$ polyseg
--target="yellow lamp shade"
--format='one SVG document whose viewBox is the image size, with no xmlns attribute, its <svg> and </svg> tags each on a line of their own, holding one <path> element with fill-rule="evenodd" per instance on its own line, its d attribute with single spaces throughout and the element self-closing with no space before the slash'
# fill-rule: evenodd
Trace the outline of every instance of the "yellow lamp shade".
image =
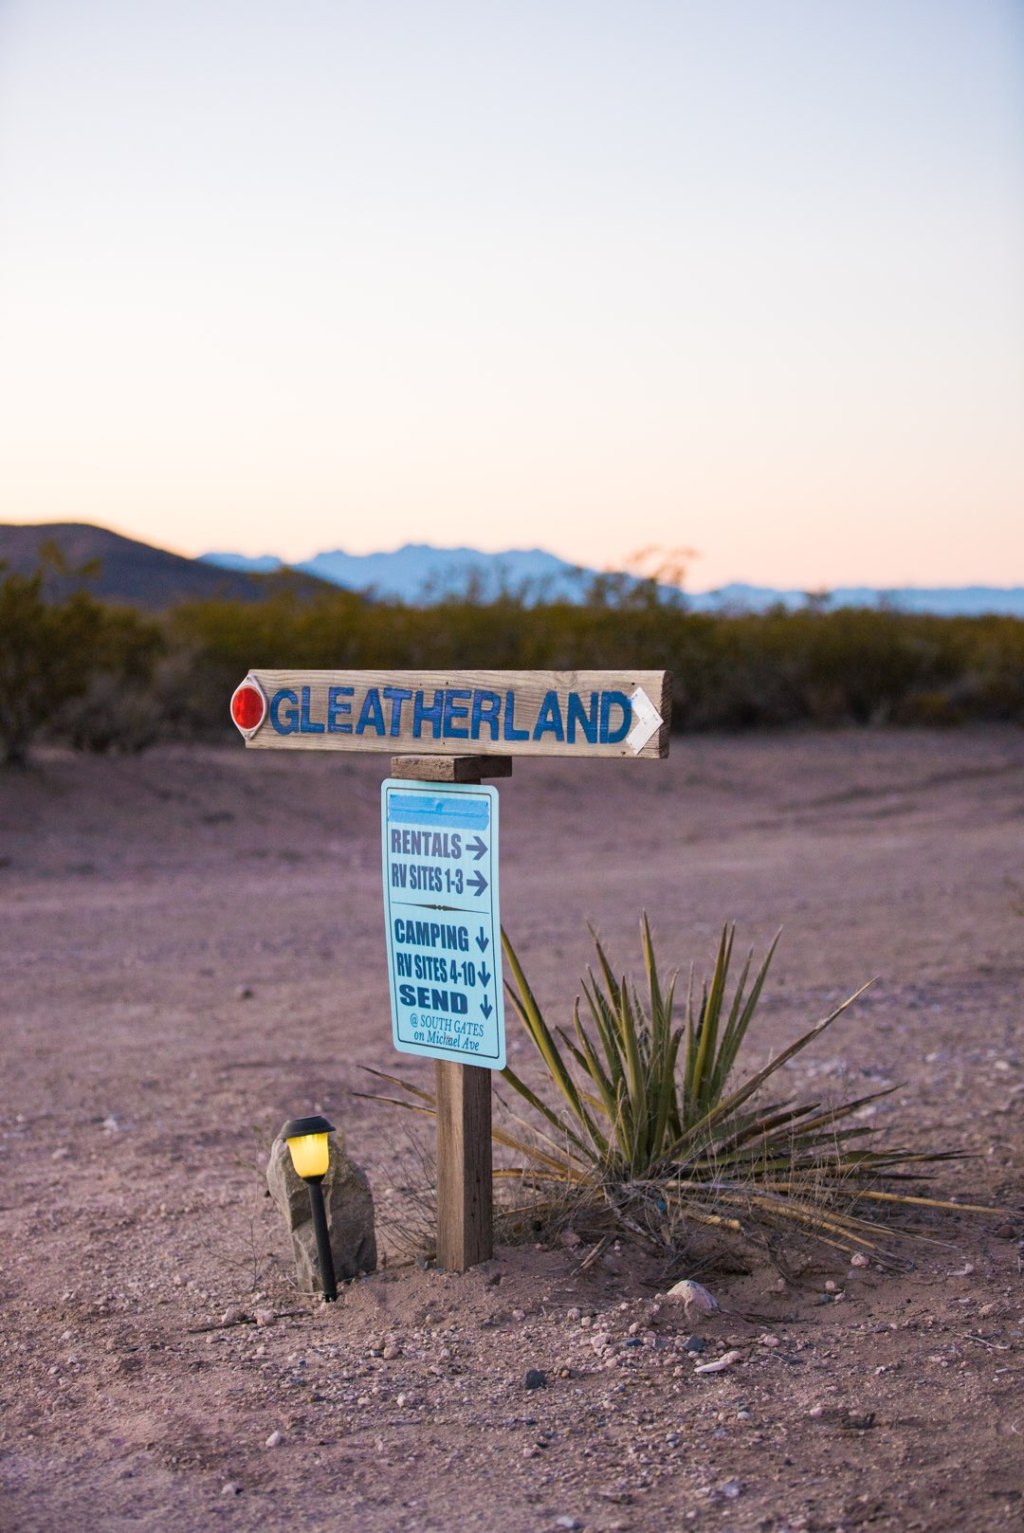
<svg viewBox="0 0 1024 1533">
<path fill-rule="evenodd" d="M 317 1133 L 290 1138 L 287 1142 L 294 1168 L 300 1178 L 325 1175 L 329 1164 L 329 1145 L 327 1133 Z"/>
<path fill-rule="evenodd" d="M 292 1120 L 283 1127 L 282 1134 L 287 1143 L 293 1166 L 298 1176 L 303 1179 L 322 1178 L 329 1168 L 329 1133 L 333 1131 L 333 1126 L 323 1117 L 315 1116 Z"/>
</svg>

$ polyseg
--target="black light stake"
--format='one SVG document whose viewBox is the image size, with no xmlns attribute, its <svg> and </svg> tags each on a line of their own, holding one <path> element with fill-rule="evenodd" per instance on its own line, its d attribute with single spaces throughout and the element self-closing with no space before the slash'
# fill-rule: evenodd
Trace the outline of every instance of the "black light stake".
<svg viewBox="0 0 1024 1533">
<path fill-rule="evenodd" d="M 299 1177 L 307 1184 L 316 1239 L 319 1269 L 324 1298 L 328 1302 L 336 1301 L 337 1287 L 321 1184 L 329 1166 L 328 1134 L 333 1132 L 333 1126 L 322 1115 L 294 1119 L 284 1125 L 281 1135 L 287 1142 L 293 1166 Z"/>
</svg>

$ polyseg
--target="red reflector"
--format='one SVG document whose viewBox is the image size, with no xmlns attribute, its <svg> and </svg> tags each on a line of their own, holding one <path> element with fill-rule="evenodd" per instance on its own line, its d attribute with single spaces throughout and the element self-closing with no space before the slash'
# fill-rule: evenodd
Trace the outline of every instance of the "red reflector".
<svg viewBox="0 0 1024 1533">
<path fill-rule="evenodd" d="M 237 727 L 243 731 L 254 731 L 263 721 L 266 711 L 266 701 L 263 693 L 258 687 L 250 683 L 243 682 L 236 690 L 231 700 L 231 716 Z"/>
</svg>

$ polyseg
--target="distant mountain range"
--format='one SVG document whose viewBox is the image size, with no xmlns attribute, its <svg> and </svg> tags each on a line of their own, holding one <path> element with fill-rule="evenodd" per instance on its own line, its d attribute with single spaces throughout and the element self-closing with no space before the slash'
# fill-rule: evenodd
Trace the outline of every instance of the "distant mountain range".
<svg viewBox="0 0 1024 1533">
<path fill-rule="evenodd" d="M 554 599 L 581 600 L 599 572 L 574 566 L 541 549 L 509 550 L 495 555 L 464 547 L 446 549 L 411 543 L 392 553 L 350 555 L 341 550 L 324 552 L 295 566 L 300 572 L 348 589 L 413 604 L 425 604 L 472 590 L 481 600 L 491 600 L 505 591 L 522 592 L 531 600 Z M 820 595 L 803 591 L 733 583 L 705 593 L 680 593 L 693 610 L 722 613 L 763 611 L 775 605 L 797 610 L 812 602 L 823 609 L 887 606 L 904 611 L 948 616 L 998 614 L 1024 618 L 1024 587 L 842 587 Z M 233 553 L 209 553 L 203 559 L 226 570 L 270 573 L 282 569 L 281 561 L 273 556 L 251 559 Z"/>
<path fill-rule="evenodd" d="M 515 550 L 490 555 L 467 547 L 445 549 L 423 544 L 409 544 L 391 553 L 351 555 L 339 550 L 324 552 L 295 566 L 299 571 L 350 590 L 367 592 L 382 599 L 426 604 L 471 591 L 486 602 L 510 591 L 526 594 L 533 600 L 580 600 L 595 572 L 580 569 L 541 549 Z M 211 553 L 203 556 L 204 560 L 230 570 L 255 570 L 265 573 L 281 569 L 281 561 L 271 556 L 253 559 L 230 553 Z"/>
<path fill-rule="evenodd" d="M 630 582 L 633 576 L 599 576 L 595 570 L 580 569 L 539 548 L 488 554 L 474 549 L 408 545 L 394 552 L 357 556 L 338 550 L 322 553 L 292 569 L 275 556 L 251 558 L 231 553 L 214 553 L 192 560 L 89 524 L 57 523 L 38 525 L 0 524 L 0 565 L 27 575 L 36 569 L 46 544 L 58 547 L 68 572 L 47 574 L 47 590 L 56 597 L 80 588 L 100 598 L 157 611 L 184 601 L 216 598 L 253 601 L 286 589 L 311 597 L 333 586 L 387 600 L 427 605 L 449 595 L 470 594 L 486 602 L 508 591 L 529 600 L 582 600 L 596 578 Z M 948 616 L 1002 614 L 1024 619 L 1024 587 L 899 588 L 848 587 L 810 598 L 807 592 L 734 583 L 708 593 L 681 593 L 692 610 L 723 613 L 763 611 L 777 604 L 793 610 L 813 603 L 823 608 L 889 606 L 900 610 Z M 75 572 L 88 565 L 95 567 L 84 575 Z"/>
</svg>

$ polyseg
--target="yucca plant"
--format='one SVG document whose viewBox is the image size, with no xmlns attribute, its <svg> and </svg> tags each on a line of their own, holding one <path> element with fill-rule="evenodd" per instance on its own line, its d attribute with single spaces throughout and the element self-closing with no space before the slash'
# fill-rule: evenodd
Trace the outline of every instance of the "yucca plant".
<svg viewBox="0 0 1024 1533">
<path fill-rule="evenodd" d="M 575 1210 L 675 1251 L 692 1225 L 749 1236 L 785 1227 L 844 1250 L 879 1249 L 880 1224 L 866 1215 L 870 1205 L 891 1204 L 995 1212 L 924 1196 L 914 1189 L 924 1166 L 961 1157 L 956 1149 L 925 1152 L 877 1144 L 877 1131 L 854 1117 L 894 1087 L 841 1103 L 765 1101 L 765 1087 L 790 1059 L 821 1036 L 867 987 L 861 988 L 739 1085 L 734 1080 L 739 1052 L 754 1019 L 778 937 L 752 976 L 753 954 L 748 955 L 733 986 L 729 986 L 735 934 L 731 924 L 722 931 L 711 976 L 696 993 L 692 969 L 680 1020 L 676 1020 L 676 978 L 662 984 L 647 915 L 641 920 L 644 990 L 617 974 L 596 935 L 597 970 L 588 970 L 572 1013 L 572 1029 L 548 1025 L 510 940 L 503 934 L 510 1000 L 557 1093 L 555 1106 L 507 1066 L 502 1078 L 533 1110 L 532 1120 L 507 1110 L 507 1123 L 495 1126 L 494 1139 L 517 1158 L 495 1175 L 517 1181 L 533 1195 L 533 1216 Z M 383 1075 L 431 1111 L 431 1093 Z"/>
<path fill-rule="evenodd" d="M 692 969 L 682 1021 L 674 1022 L 675 978 L 665 988 L 659 974 L 647 915 L 640 922 L 646 993 L 614 972 L 602 943 L 595 937 L 598 972 L 589 971 L 574 1007 L 572 1032 L 548 1026 L 510 941 L 504 937 L 511 1002 L 561 1095 L 560 1111 L 549 1105 L 510 1068 L 502 1074 L 545 1122 L 545 1130 L 500 1136 L 521 1155 L 521 1165 L 507 1171 L 541 1190 L 568 1183 L 592 1193 L 624 1227 L 669 1245 L 675 1245 L 688 1222 L 738 1232 L 783 1225 L 844 1249 L 877 1248 L 878 1227 L 856 1204 L 884 1203 L 964 1208 L 913 1193 L 905 1184 L 921 1179 L 920 1165 L 958 1158 L 958 1150 L 923 1152 L 864 1144 L 878 1132 L 853 1117 L 894 1087 L 838 1104 L 762 1101 L 764 1087 L 791 1058 L 816 1040 L 863 992 L 864 986 L 738 1086 L 733 1079 L 738 1054 L 752 1022 L 779 937 L 751 978 L 753 955 L 748 955 L 729 997 L 735 930 L 724 927 L 710 978 L 696 997 Z"/>
</svg>

